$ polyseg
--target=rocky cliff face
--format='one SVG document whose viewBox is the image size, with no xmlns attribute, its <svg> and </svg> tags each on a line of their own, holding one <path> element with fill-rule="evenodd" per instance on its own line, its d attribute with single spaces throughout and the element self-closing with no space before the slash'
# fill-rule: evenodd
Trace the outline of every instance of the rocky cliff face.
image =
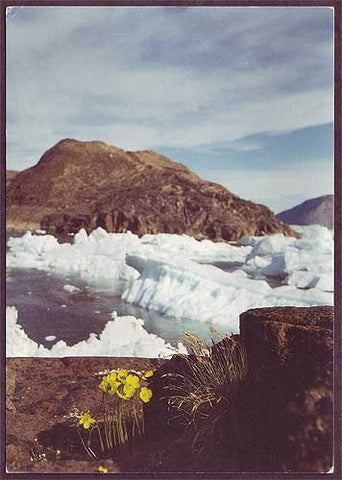
<svg viewBox="0 0 342 480">
<path fill-rule="evenodd" d="M 332 228 L 334 224 L 333 217 L 334 195 L 327 195 L 308 200 L 290 209 L 277 214 L 278 219 L 289 224 L 296 225 L 308 225 L 317 224 Z"/>
<path fill-rule="evenodd" d="M 204 181 L 185 167 L 151 151 L 127 152 L 100 142 L 81 142 L 68 139 L 60 142 L 44 154 L 37 165 L 22 172 L 15 177 L 7 189 L 7 218 L 11 220 L 29 214 L 39 220 L 42 227 L 53 233 L 76 232 L 82 227 L 88 230 L 101 226 L 112 232 L 125 232 L 129 230 L 137 234 L 166 232 L 171 233 L 185 233 L 198 238 L 207 238 L 217 240 L 234 240 L 244 235 L 259 235 L 281 232 L 287 235 L 293 234 L 290 228 L 277 219 L 267 207 L 243 200 L 219 185 Z"/>
</svg>

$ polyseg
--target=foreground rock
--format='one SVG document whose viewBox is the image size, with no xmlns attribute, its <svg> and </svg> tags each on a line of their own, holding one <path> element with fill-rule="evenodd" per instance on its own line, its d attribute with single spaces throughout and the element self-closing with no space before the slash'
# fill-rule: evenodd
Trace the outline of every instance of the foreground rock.
<svg viewBox="0 0 342 480">
<path fill-rule="evenodd" d="M 6 372 L 6 464 L 8 472 L 53 472 L 96 473 L 100 465 L 107 468 L 109 473 L 121 471 L 123 467 L 117 462 L 107 459 L 90 461 L 82 447 L 75 428 L 70 427 L 70 413 L 88 410 L 96 417 L 101 405 L 101 392 L 98 387 L 100 377 L 95 374 L 106 369 L 126 368 L 140 370 L 156 369 L 164 360 L 152 359 L 100 357 L 74 358 L 59 359 L 29 358 L 8 358 Z M 59 457 L 57 450 L 61 452 Z"/>
<path fill-rule="evenodd" d="M 277 219 L 292 225 L 311 225 L 316 224 L 324 226 L 331 229 L 334 227 L 334 195 L 326 195 L 316 198 L 310 199 L 290 209 L 283 211 L 276 215 Z"/>
<path fill-rule="evenodd" d="M 177 388 L 170 391 L 167 379 L 174 375 L 189 375 L 186 362 L 177 357 L 161 367 L 154 377 L 153 385 L 154 399 L 146 408 L 147 430 L 155 441 L 162 442 L 167 435 L 182 459 L 182 452 L 187 452 L 187 463 L 197 464 L 199 470 L 286 472 L 327 472 L 332 465 L 333 433 L 332 419 L 333 347 L 333 307 L 298 308 L 294 307 L 275 307 L 249 310 L 240 316 L 240 339 L 246 351 L 248 372 L 244 382 L 236 385 L 235 400 L 217 420 L 212 422 L 213 430 L 208 429 L 208 441 L 199 457 L 194 450 L 193 438 L 189 439 L 184 432 L 191 429 L 191 424 L 185 429 L 181 422 L 185 419 L 169 406 L 169 394 L 177 395 Z M 199 417 L 197 436 L 203 426 Z M 221 388 L 218 384 L 218 396 Z"/>
<path fill-rule="evenodd" d="M 260 235 L 281 232 L 287 235 L 297 236 L 288 226 L 279 221 L 267 207 L 243 200 L 219 185 L 204 181 L 185 167 L 151 151 L 127 152 L 100 142 L 82 142 L 68 139 L 60 142 L 44 154 L 36 166 L 20 172 L 8 185 L 7 196 L 7 223 L 12 227 L 28 220 L 39 223 L 41 227 L 52 233 L 77 232 L 82 226 L 89 231 L 99 226 L 104 227 L 110 232 L 125 232 L 129 230 L 137 234 L 166 232 L 171 233 L 184 233 L 199 238 L 207 238 L 215 240 L 235 240 L 245 235 Z"/>
<path fill-rule="evenodd" d="M 240 332 L 245 345 L 252 374 L 254 378 L 249 390 L 250 400 L 246 404 L 247 409 L 252 408 L 256 413 L 249 438 L 263 451 L 263 456 L 251 455 L 250 464 L 257 464 L 260 470 L 265 462 L 269 469 L 280 467 L 282 471 L 302 471 L 327 472 L 332 465 L 333 429 L 332 423 L 333 383 L 333 307 L 314 307 L 306 308 L 282 307 L 249 310 L 240 316 Z"/>
</svg>

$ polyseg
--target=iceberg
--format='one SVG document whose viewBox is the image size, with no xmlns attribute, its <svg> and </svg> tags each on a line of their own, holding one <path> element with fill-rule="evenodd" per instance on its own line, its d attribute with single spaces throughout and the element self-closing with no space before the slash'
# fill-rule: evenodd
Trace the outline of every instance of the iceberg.
<svg viewBox="0 0 342 480">
<path fill-rule="evenodd" d="M 99 228 L 88 235 L 83 229 L 74 236 L 72 244 L 67 243 L 59 244 L 56 238 L 50 235 L 40 236 L 33 235 L 29 232 L 20 238 L 10 238 L 8 242 L 9 251 L 6 260 L 8 268 L 34 268 L 62 275 L 73 275 L 99 290 L 108 290 L 115 295 L 120 295 L 128 282 L 134 281 L 138 273 L 125 263 L 126 252 L 140 245 L 138 237 L 132 234 L 109 234 L 104 230 Z"/>
<path fill-rule="evenodd" d="M 56 238 L 51 235 L 31 235 L 33 234 L 29 231 L 21 237 L 10 237 L 7 243 L 9 250 L 6 258 L 7 266 L 10 267 L 44 269 L 45 263 L 45 257 L 48 252 L 56 248 L 59 244 Z"/>
<path fill-rule="evenodd" d="M 143 320 L 130 316 L 117 317 L 116 312 L 112 313 L 111 318 L 98 338 L 94 333 L 90 334 L 88 340 L 80 342 L 72 346 L 68 346 L 64 341 L 60 341 L 54 344 L 50 350 L 41 345 L 39 345 L 28 337 L 22 327 L 18 322 L 18 314 L 17 310 L 14 306 L 6 307 L 6 357 L 57 357 L 80 356 L 107 356 L 152 358 L 159 357 L 166 357 L 178 352 L 186 353 L 185 347 L 179 343 L 177 349 L 167 343 L 161 338 L 146 331 Z M 48 339 L 52 340 L 52 336 Z"/>
<path fill-rule="evenodd" d="M 97 289 L 110 291 L 114 295 L 121 295 L 125 288 L 137 278 L 138 273 L 125 262 L 126 255 L 135 252 L 143 252 L 147 255 L 152 255 L 158 252 L 163 252 L 166 256 L 179 255 L 201 263 L 212 263 L 216 261 L 238 263 L 243 264 L 252 247 L 237 247 L 224 243 L 217 243 L 207 240 L 199 241 L 186 235 L 159 234 L 155 235 L 145 235 L 141 238 L 131 232 L 118 234 L 110 233 L 99 227 L 88 235 L 83 228 L 73 237 L 73 244 L 67 243 L 59 244 L 56 238 L 51 235 L 37 236 L 28 231 L 23 237 L 17 238 L 11 237 L 8 242 L 7 268 L 34 268 L 47 271 L 61 275 L 73 275 Z"/>
<path fill-rule="evenodd" d="M 163 233 L 161 234 L 144 234 L 141 239 L 141 244 L 155 247 L 154 251 L 164 251 L 169 254 L 182 255 L 189 259 L 199 263 L 210 263 L 221 262 L 244 263 L 251 250 L 251 246 L 245 246 L 237 247 L 228 243 L 218 242 L 214 242 L 206 239 L 199 241 L 194 238 L 184 234 L 180 235 Z"/>
<path fill-rule="evenodd" d="M 147 309 L 159 311 L 170 316 L 193 319 L 216 324 L 224 327 L 235 334 L 239 331 L 239 315 L 249 308 L 292 305 L 297 306 L 324 305 L 330 305 L 333 300 L 332 294 L 315 288 L 308 290 L 301 290 L 289 285 L 272 289 L 265 280 L 250 279 L 244 271 L 240 270 L 231 273 L 225 272 L 213 266 L 207 265 L 201 265 L 181 257 L 168 258 L 164 255 L 145 256 L 136 254 L 127 256 L 126 262 L 140 272 L 140 276 L 130 284 L 122 294 L 122 298 L 126 301 Z"/>
<path fill-rule="evenodd" d="M 303 289 L 317 288 L 317 289 L 329 292 L 334 292 L 334 279 L 332 275 L 325 273 L 321 273 L 318 275 L 309 271 L 294 271 L 289 275 L 287 279 L 287 283 L 298 288 Z"/>
<path fill-rule="evenodd" d="M 317 225 L 300 227 L 301 238 L 297 239 L 278 234 L 260 238 L 252 236 L 253 242 L 246 237 L 243 241 L 244 245 L 248 243 L 253 244 L 252 250 L 247 256 L 246 261 L 242 268 L 251 275 L 256 275 L 275 276 L 283 278 L 287 284 L 301 288 L 310 288 L 314 287 L 324 291 L 332 291 L 333 269 L 333 253 L 334 247 L 333 232 L 325 227 Z"/>
</svg>

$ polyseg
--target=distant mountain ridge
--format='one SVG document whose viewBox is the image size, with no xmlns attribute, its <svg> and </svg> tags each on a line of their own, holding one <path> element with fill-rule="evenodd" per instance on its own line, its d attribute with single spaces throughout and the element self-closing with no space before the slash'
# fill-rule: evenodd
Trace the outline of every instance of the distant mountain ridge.
<svg viewBox="0 0 342 480">
<path fill-rule="evenodd" d="M 331 229 L 334 224 L 333 216 L 334 196 L 332 195 L 325 195 L 308 200 L 292 208 L 279 213 L 275 216 L 280 220 L 288 224 L 295 225 L 306 225 L 317 224 L 325 226 Z"/>
<path fill-rule="evenodd" d="M 220 185 L 202 180 L 186 167 L 152 151 L 130 152 L 96 141 L 86 143 L 66 138 L 58 143 L 44 154 L 36 165 L 19 173 L 10 183 L 7 190 L 7 224 L 19 224 L 30 219 L 51 233 L 76 232 L 82 227 L 89 231 L 101 225 L 111 232 L 125 232 L 129 230 L 140 235 L 147 233 L 183 233 L 199 238 L 207 238 L 215 240 L 235 240 L 244 235 L 259 235 L 281 232 L 287 235 L 294 235 L 290 227 L 279 221 L 267 207 L 241 199 Z"/>
</svg>

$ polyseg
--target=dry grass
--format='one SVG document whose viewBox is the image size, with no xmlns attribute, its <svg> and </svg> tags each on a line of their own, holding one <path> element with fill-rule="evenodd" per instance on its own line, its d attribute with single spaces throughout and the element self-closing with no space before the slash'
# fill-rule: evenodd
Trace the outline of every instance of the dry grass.
<svg viewBox="0 0 342 480">
<path fill-rule="evenodd" d="M 165 396 L 163 400 L 167 402 L 168 408 L 170 414 L 169 423 L 174 422 L 184 427 L 184 435 L 192 446 L 192 453 L 204 457 L 212 455 L 219 444 L 229 431 L 229 437 L 237 438 L 239 434 L 239 424 L 238 405 L 240 388 L 247 376 L 247 364 L 245 351 L 243 345 L 232 336 L 221 337 L 216 331 L 212 331 L 213 345 L 209 346 L 192 333 L 187 333 L 184 341 L 189 351 L 189 355 L 180 355 L 184 363 L 184 373 L 166 373 L 167 381 L 164 385 Z M 223 341 L 215 343 L 214 339 Z"/>
</svg>

